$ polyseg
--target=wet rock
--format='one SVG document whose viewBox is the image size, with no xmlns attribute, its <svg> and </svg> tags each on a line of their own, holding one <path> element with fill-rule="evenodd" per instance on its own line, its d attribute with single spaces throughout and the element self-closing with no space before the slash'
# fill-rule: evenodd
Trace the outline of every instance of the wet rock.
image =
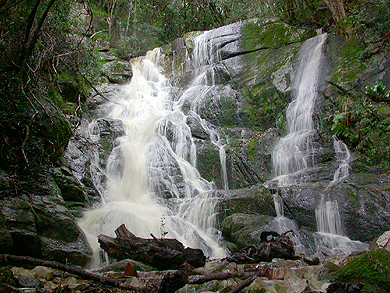
<svg viewBox="0 0 390 293">
<path fill-rule="evenodd" d="M 102 71 L 103 75 L 108 79 L 110 83 L 124 84 L 125 83 L 132 77 L 132 71 L 130 63 L 125 61 L 110 58 L 107 62 L 103 64 Z"/>
<path fill-rule="evenodd" d="M 341 292 L 350 293 L 357 293 L 361 292 L 362 288 L 363 288 L 363 284 L 359 283 L 352 284 L 348 283 L 345 283 L 338 282 L 330 284 L 326 290 L 327 293 L 343 293 Z"/>
<path fill-rule="evenodd" d="M 216 196 L 221 198 L 219 205 L 219 214 L 218 216 L 221 223 L 225 218 L 235 213 L 249 214 L 253 214 L 266 215 L 275 217 L 276 213 L 274 207 L 273 198 L 269 190 L 265 187 L 261 185 L 257 185 L 250 188 L 246 188 L 234 190 L 218 190 Z"/>
<path fill-rule="evenodd" d="M 285 216 L 295 221 L 301 228 L 303 227 L 313 232 L 317 230 L 315 214 L 315 210 L 319 205 L 322 197 L 326 189 L 327 200 L 332 201 L 337 200 L 340 213 L 341 220 L 346 228 L 345 233 L 350 239 L 365 242 L 370 241 L 374 238 L 383 233 L 390 224 L 390 217 L 389 204 L 386 199 L 390 196 L 390 184 L 379 184 L 379 179 L 376 184 L 362 184 L 357 180 L 351 178 L 349 183 L 343 183 L 327 188 L 325 183 L 307 184 L 299 186 L 293 186 L 278 189 L 285 206 Z"/>
<path fill-rule="evenodd" d="M 270 268 L 266 270 L 266 277 L 271 280 L 283 280 L 285 275 L 285 270 L 282 268 Z"/>
<path fill-rule="evenodd" d="M 53 279 L 54 278 L 54 274 L 52 269 L 47 267 L 40 266 L 36 266 L 32 271 L 32 272 L 34 276 L 35 277 L 39 279 L 44 279 L 47 281 L 49 281 Z"/>
<path fill-rule="evenodd" d="M 390 231 L 385 231 L 376 241 L 376 245 L 377 243 L 378 248 L 384 248 L 388 250 L 390 250 Z"/>
<path fill-rule="evenodd" d="M 267 229 L 267 226 L 271 220 L 272 221 L 273 217 L 264 215 L 249 214 L 239 213 L 235 213 L 225 218 L 221 224 L 222 232 L 224 236 L 227 240 L 232 242 L 237 245 L 237 249 L 240 249 L 250 244 L 258 243 L 260 241 L 259 236 L 261 232 Z"/>
<path fill-rule="evenodd" d="M 318 257 L 314 256 L 315 257 L 303 257 L 303 262 L 304 260 L 307 264 L 312 265 L 318 265 L 320 263 L 320 259 Z"/>
<path fill-rule="evenodd" d="M 35 181 L 21 185 L 20 189 L 21 195 L 17 197 L 8 197 L 0 199 L 0 203 L 2 207 L 0 211 L 1 218 L 4 222 L 5 235 L 9 235 L 11 241 L 8 243 L 7 252 L 11 254 L 24 255 L 55 260 L 62 262 L 67 259 L 75 264 L 85 265 L 88 261 L 92 252 L 84 234 L 78 226 L 75 219 L 68 209 L 66 203 L 61 196 L 61 193 L 56 183 L 49 174 L 35 176 Z"/>
<path fill-rule="evenodd" d="M 20 276 L 16 279 L 19 286 L 25 288 L 37 288 L 39 285 L 40 287 L 42 283 L 36 278 L 28 276 Z"/>
<path fill-rule="evenodd" d="M 87 200 L 85 190 L 84 192 L 83 187 L 76 177 L 72 174 L 70 170 L 66 170 L 65 168 L 54 168 L 51 170 L 53 178 L 57 184 L 61 192 L 62 197 L 66 201 L 83 203 Z"/>
</svg>

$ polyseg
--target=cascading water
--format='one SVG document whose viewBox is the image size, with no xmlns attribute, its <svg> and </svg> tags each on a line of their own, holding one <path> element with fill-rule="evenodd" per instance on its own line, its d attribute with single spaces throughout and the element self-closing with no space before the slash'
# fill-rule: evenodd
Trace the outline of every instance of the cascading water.
<svg viewBox="0 0 390 293">
<path fill-rule="evenodd" d="M 265 183 L 266 187 L 282 187 L 305 182 L 305 170 L 314 165 L 311 161 L 316 150 L 313 146 L 312 137 L 315 131 L 314 124 L 312 117 L 320 83 L 320 75 L 323 58 L 323 45 L 327 36 L 325 33 L 305 41 L 300 50 L 298 56 L 300 61 L 292 87 L 292 91 L 294 96 L 293 101 L 289 104 L 286 114 L 288 129 L 287 135 L 279 140 L 275 146 L 272 153 L 272 158 L 275 174 L 275 178 Z M 280 233 L 290 230 L 294 231 L 296 235 L 292 239 L 296 252 L 305 252 L 307 251 L 295 223 L 291 220 L 283 216 L 281 207 L 283 206 L 282 199 L 277 195 L 273 196 L 278 200 L 274 200 L 277 216 L 274 221 L 274 228 Z"/>
<path fill-rule="evenodd" d="M 223 32 L 224 26 L 217 31 L 208 31 L 196 37 L 193 41 L 194 48 L 191 62 L 194 66 L 194 78 L 190 86 L 179 98 L 177 102 L 177 107 L 182 108 L 188 102 L 190 106 L 190 110 L 188 114 L 193 119 L 197 121 L 208 135 L 211 143 L 217 147 L 219 151 L 220 159 L 223 189 L 228 189 L 228 184 L 226 164 L 226 150 L 225 152 L 226 141 L 215 127 L 205 119 L 201 117 L 202 108 L 205 103 L 205 97 L 217 87 L 217 83 L 218 75 L 230 75 L 221 64 L 220 48 L 221 36 L 225 37 L 229 34 Z"/>
<path fill-rule="evenodd" d="M 294 99 L 289 105 L 286 113 L 288 126 L 288 134 L 275 145 L 272 156 L 276 178 L 266 183 L 267 187 L 276 185 L 281 187 L 308 182 L 307 170 L 315 165 L 314 158 L 316 151 L 312 139 L 315 132 L 314 123 L 312 118 L 315 104 L 318 93 L 323 55 L 323 45 L 326 39 L 326 33 L 305 41 L 299 52 L 300 62 L 293 85 L 293 91 Z M 316 245 L 318 250 L 330 253 L 346 253 L 356 250 L 366 250 L 366 245 L 360 242 L 351 240 L 344 235 L 337 201 L 326 201 L 324 194 L 316 211 L 317 230 L 316 235 Z M 348 177 L 349 173 L 350 152 L 345 144 L 334 137 L 334 147 L 339 166 L 327 188 L 336 184 Z M 293 225 L 283 229 L 293 229 Z M 277 218 L 283 219 L 279 214 Z"/>
<path fill-rule="evenodd" d="M 305 238 L 300 233 L 298 225 L 292 220 L 284 216 L 284 206 L 282 198 L 277 194 L 273 194 L 275 210 L 277 215 L 269 225 L 271 230 L 279 233 L 280 234 L 284 233 L 288 231 L 292 231 L 289 237 L 292 242 L 294 246 L 295 253 L 306 253 L 311 250 Z"/>
<path fill-rule="evenodd" d="M 147 53 L 145 57 L 135 59 L 132 64 L 133 76 L 130 84 L 120 87 L 117 93 L 112 95 L 111 100 L 103 106 L 103 111 L 109 119 L 122 120 L 126 134 L 117 140 L 117 144 L 108 159 L 106 171 L 107 181 L 106 190 L 102 192 L 102 200 L 100 205 L 85 213 L 79 224 L 86 234 L 96 254 L 99 250 L 97 235 L 102 234 L 114 236 L 114 230 L 124 223 L 131 232 L 140 237 L 150 237 L 150 233 L 179 240 L 186 246 L 201 248 L 209 257 L 223 257 L 225 253 L 218 243 L 218 232 L 215 228 L 215 205 L 218 199 L 212 198 L 214 185 L 201 177 L 196 167 L 196 148 L 189 127 L 186 123 L 186 116 L 181 109 L 180 102 L 173 101 L 169 94 L 170 86 L 165 77 L 159 72 L 158 65 L 160 50 L 156 49 Z M 218 133 L 210 128 L 207 128 L 217 146 L 220 140 Z M 94 265 L 98 265 L 98 255 Z"/>
<path fill-rule="evenodd" d="M 300 63 L 298 67 L 292 88 L 294 99 L 288 106 L 286 114 L 288 129 L 287 135 L 279 140 L 275 146 L 272 153 L 272 160 L 276 177 L 272 181 L 279 186 L 287 186 L 306 182 L 305 181 L 304 171 L 313 165 L 313 156 L 316 150 L 313 146 L 312 137 L 315 131 L 314 124 L 312 117 L 314 109 L 315 102 L 318 95 L 318 88 L 320 80 L 321 67 L 323 58 L 323 45 L 328 34 L 322 34 L 306 41 L 302 46 L 299 52 Z"/>
<path fill-rule="evenodd" d="M 351 154 L 346 144 L 340 140 L 338 140 L 336 136 L 333 136 L 333 142 L 334 148 L 336 155 L 337 160 L 339 163 L 339 165 L 337 169 L 334 174 L 333 180 L 329 183 L 328 188 L 340 182 L 345 179 L 349 176 L 349 171 L 351 158 Z"/>
<path fill-rule="evenodd" d="M 331 200 L 325 201 L 326 196 L 322 195 L 321 201 L 318 207 L 315 211 L 317 226 L 316 240 L 318 249 L 329 254 L 352 253 L 350 252 L 361 250 L 368 250 L 368 245 L 358 241 L 353 241 L 345 236 L 340 215 L 338 203 L 336 200 L 330 201 Z M 341 182 L 349 176 L 349 170 L 350 166 L 351 154 L 345 143 L 333 136 L 334 148 L 339 165 L 334 174 L 333 180 L 328 184 L 327 189 Z"/>
</svg>

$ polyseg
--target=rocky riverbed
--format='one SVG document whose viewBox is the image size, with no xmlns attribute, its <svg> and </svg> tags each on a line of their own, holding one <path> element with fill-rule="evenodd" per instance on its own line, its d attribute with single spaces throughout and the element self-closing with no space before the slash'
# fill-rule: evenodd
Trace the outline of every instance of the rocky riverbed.
<svg viewBox="0 0 390 293">
<path fill-rule="evenodd" d="M 324 253 L 317 253 L 310 256 L 298 255 L 296 260 L 288 260 L 275 258 L 269 262 L 262 262 L 251 264 L 239 264 L 225 260 L 208 260 L 204 266 L 193 269 L 188 278 L 185 286 L 176 291 L 181 293 L 196 292 L 279 292 L 293 293 L 310 292 L 389 292 L 390 284 L 390 251 L 390 232 L 386 232 L 380 237 L 372 242 L 369 251 L 354 252 L 348 255 L 328 255 Z M 0 276 L 0 282 L 5 292 L 121 292 L 125 290 L 114 286 L 108 286 L 96 281 L 60 270 L 42 266 L 31 267 L 27 269 L 20 266 L 2 266 Z M 157 291 L 162 279 L 174 274 L 173 270 L 160 271 L 135 261 L 126 259 L 96 270 L 87 271 L 90 273 L 101 276 L 102 282 L 107 278 L 113 279 L 132 288 L 139 288 L 138 292 L 176 292 L 174 291 Z M 243 285 L 245 275 L 247 280 L 252 278 L 252 282 L 247 281 L 247 286 Z M 136 292 L 131 289 L 126 292 Z"/>
</svg>

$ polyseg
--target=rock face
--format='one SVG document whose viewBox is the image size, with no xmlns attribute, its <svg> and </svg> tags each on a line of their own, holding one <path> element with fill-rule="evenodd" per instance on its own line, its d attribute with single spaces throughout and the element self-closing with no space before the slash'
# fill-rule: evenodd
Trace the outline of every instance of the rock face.
<svg viewBox="0 0 390 293">
<path fill-rule="evenodd" d="M 7 253 L 21 255 L 28 255 L 40 258 L 61 261 L 67 260 L 75 264 L 84 265 L 88 262 L 92 252 L 82 231 L 78 228 L 75 217 L 70 213 L 67 203 L 62 196 L 61 192 L 53 178 L 48 174 L 38 177 L 38 182 L 32 183 L 31 178 L 25 178 L 25 184 L 17 186 L 19 195 L 16 197 L 12 195 L 1 197 L 0 202 L 2 208 L 0 212 L 1 230 L 0 243 L 2 252 Z M 37 180 L 36 176 L 33 180 Z"/>
<path fill-rule="evenodd" d="M 208 121 L 226 137 L 226 163 L 229 191 L 218 191 L 221 198 L 219 220 L 224 238 L 236 244 L 228 247 L 235 249 L 257 241 L 260 233 L 269 226 L 276 215 L 273 202 L 273 194 L 280 196 L 284 204 L 284 216 L 294 221 L 308 237 L 317 230 L 315 210 L 319 207 L 321 200 L 338 202 L 343 234 L 354 240 L 368 242 L 385 231 L 389 224 L 389 177 L 384 173 L 377 176 L 366 173 L 369 168 L 362 168 L 358 161 L 354 161 L 351 166 L 353 172 L 345 182 L 328 187 L 340 163 L 335 152 L 328 117 L 333 117 L 331 97 L 340 95 L 340 89 L 351 90 L 361 97 L 367 85 L 379 80 L 389 87 L 389 70 L 385 65 L 389 58 L 380 53 L 381 62 L 377 63 L 379 56 L 355 60 L 351 70 L 346 61 L 355 58 L 347 53 L 350 44 L 333 33 L 329 33 L 325 47 L 327 63 L 323 68 L 324 87 L 320 88 L 322 95 L 316 102 L 313 117 L 316 128 L 312 141 L 317 147 L 314 167 L 304 172 L 306 184 L 268 190 L 259 186 L 274 176 L 271 155 L 273 146 L 284 134 L 286 125 L 285 112 L 291 97 L 291 80 L 295 72 L 297 51 L 305 40 L 313 36 L 313 32 L 297 29 L 274 19 L 262 19 L 244 22 L 219 29 L 225 33 L 216 41 L 215 49 L 220 57 L 215 64 L 217 87 L 208 92 L 201 104 L 201 117 Z M 161 63 L 166 75 L 179 92 L 186 87 L 192 71 L 185 68 L 194 46 L 193 39 L 201 33 L 191 33 L 163 48 L 164 58 Z M 221 168 L 218 150 L 188 112 L 188 123 L 197 141 L 198 169 L 203 177 L 216 183 L 219 188 L 223 188 Z"/>
</svg>

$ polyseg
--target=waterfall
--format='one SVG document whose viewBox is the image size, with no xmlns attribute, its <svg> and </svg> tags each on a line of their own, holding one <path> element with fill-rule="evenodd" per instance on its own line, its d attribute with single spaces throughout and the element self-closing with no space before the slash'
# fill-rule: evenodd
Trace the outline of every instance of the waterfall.
<svg viewBox="0 0 390 293">
<path fill-rule="evenodd" d="M 292 87 L 293 99 L 289 105 L 286 114 L 288 130 L 287 135 L 279 140 L 272 152 L 272 160 L 276 177 L 272 181 L 279 186 L 287 186 L 295 184 L 304 183 L 306 179 L 304 171 L 308 168 L 314 165 L 313 158 L 316 150 L 313 145 L 312 138 L 315 132 L 314 123 L 312 117 L 317 96 L 318 96 L 318 87 L 320 83 L 320 76 L 323 57 L 323 45 L 328 34 L 322 34 L 306 41 L 302 46 L 299 52 L 299 59 L 300 61 Z"/>
<path fill-rule="evenodd" d="M 325 201 L 326 196 L 323 193 L 320 203 L 315 211 L 317 226 L 317 233 L 315 233 L 316 239 L 316 243 L 318 250 L 331 254 L 340 254 L 342 253 L 347 254 L 359 250 L 368 250 L 368 245 L 358 241 L 353 241 L 345 235 L 343 228 L 337 199 Z M 345 143 L 333 136 L 333 143 L 337 161 L 339 165 L 334 174 L 333 179 L 328 185 L 326 189 L 328 189 L 337 184 L 348 177 L 349 173 L 351 154 Z"/>
<path fill-rule="evenodd" d="M 277 194 L 273 194 L 274 203 L 275 209 L 277 216 L 269 225 L 269 229 L 277 232 L 280 234 L 284 233 L 288 231 L 293 231 L 289 235 L 289 237 L 292 242 L 294 246 L 295 253 L 307 253 L 310 249 L 309 245 L 306 240 L 301 234 L 298 226 L 295 222 L 284 215 L 284 206 L 282 198 Z"/>
<path fill-rule="evenodd" d="M 268 186 L 276 185 L 281 187 L 308 182 L 309 177 L 306 171 L 315 165 L 314 158 L 316 151 L 312 137 L 316 131 L 312 117 L 320 83 L 320 76 L 323 57 L 323 45 L 326 39 L 327 34 L 322 34 L 306 41 L 302 46 L 298 54 L 300 61 L 293 84 L 293 100 L 289 105 L 286 112 L 288 131 L 287 135 L 280 139 L 273 149 L 272 158 L 276 178 L 264 184 Z M 368 246 L 358 241 L 353 241 L 344 235 L 339 209 L 337 201 L 326 201 L 323 194 L 319 206 L 315 211 L 317 224 L 316 241 L 317 250 L 323 251 L 327 253 L 347 253 L 356 250 L 365 250 Z M 350 152 L 345 144 L 334 137 L 334 148 L 339 165 L 327 189 L 348 177 L 349 173 Z M 294 225 L 290 224 L 283 229 L 292 229 Z M 279 221 L 287 222 L 278 214 Z M 275 204 L 276 210 L 280 209 L 280 204 Z"/>
<path fill-rule="evenodd" d="M 315 132 L 314 123 L 312 117 L 320 83 L 320 79 L 321 67 L 323 59 L 323 46 L 328 34 L 322 34 L 308 40 L 303 44 L 298 53 L 299 65 L 297 69 L 292 87 L 293 99 L 287 109 L 286 114 L 288 131 L 287 135 L 280 139 L 275 146 L 272 152 L 272 160 L 275 174 L 275 178 L 263 184 L 268 187 L 281 187 L 304 183 L 306 179 L 304 171 L 315 164 L 312 161 L 316 150 L 313 145 L 312 137 Z M 277 215 L 272 225 L 275 230 L 280 233 L 293 230 L 295 235 L 291 239 L 297 252 L 307 252 L 305 245 L 305 239 L 300 234 L 296 223 L 283 215 L 283 202 L 279 195 L 274 195 L 275 208 Z"/>
<path fill-rule="evenodd" d="M 158 64 L 160 53 L 159 48 L 147 53 L 145 57 L 140 57 L 132 61 L 133 76 L 129 84 L 117 87 L 115 92 L 111 94 L 110 101 L 103 105 L 101 111 L 108 118 L 122 121 L 125 129 L 125 135 L 118 139 L 108 159 L 105 174 L 107 178 L 106 190 L 102 191 L 101 203 L 85 213 L 79 224 L 87 236 L 96 254 L 94 266 L 98 265 L 99 246 L 97 242 L 97 235 L 102 234 L 114 236 L 114 230 L 123 224 L 138 237 L 150 238 L 150 233 L 162 237 L 176 238 L 186 246 L 202 249 L 208 257 L 222 257 L 226 254 L 218 243 L 219 233 L 216 229 L 216 217 L 215 206 L 218 199 L 213 198 L 215 185 L 201 177 L 196 167 L 196 147 L 189 127 L 186 122 L 187 117 L 184 113 L 178 101 L 174 101 L 170 94 L 171 87 L 168 81 L 160 72 Z M 222 148 L 221 138 L 218 133 L 208 126 L 213 143 Z M 95 128 L 93 135 L 98 135 Z M 206 125 L 206 121 L 201 121 Z"/>
<path fill-rule="evenodd" d="M 337 169 L 334 174 L 333 180 L 329 183 L 328 188 L 340 182 L 345 179 L 349 176 L 349 171 L 351 158 L 351 154 L 346 144 L 340 140 L 339 141 L 335 135 L 333 137 L 333 142 L 334 148 L 336 155 L 337 160 L 339 163 L 339 165 Z"/>
<path fill-rule="evenodd" d="M 188 114 L 193 119 L 199 123 L 205 133 L 207 133 L 212 144 L 218 148 L 221 166 L 222 182 L 223 189 L 228 189 L 228 182 L 226 164 L 226 138 L 219 132 L 215 126 L 205 119 L 203 119 L 201 113 L 205 103 L 207 95 L 212 93 L 218 86 L 217 81 L 220 75 L 230 75 L 221 63 L 220 46 L 221 48 L 221 36 L 226 37 L 229 33 L 223 31 L 226 27 L 222 27 L 217 30 L 207 31 L 193 39 L 193 51 L 191 63 L 193 65 L 194 77 L 189 87 L 179 98 L 176 106 L 182 109 L 184 105 L 189 104 L 190 110 Z M 212 101 L 215 103 L 218 101 Z"/>
</svg>

